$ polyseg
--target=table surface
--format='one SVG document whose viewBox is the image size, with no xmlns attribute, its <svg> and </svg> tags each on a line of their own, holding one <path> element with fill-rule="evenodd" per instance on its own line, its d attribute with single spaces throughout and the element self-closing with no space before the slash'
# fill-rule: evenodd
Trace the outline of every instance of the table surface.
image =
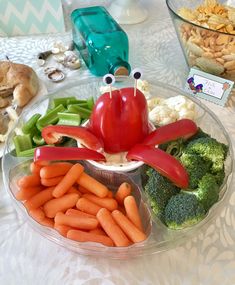
<svg viewBox="0 0 235 285">
<path fill-rule="evenodd" d="M 85 284 L 94 285 L 105 284 L 132 285 L 142 284 L 179 285 L 217 284 L 230 285 L 235 284 L 235 192 L 231 196 L 229 202 L 209 227 L 183 245 L 171 250 L 153 255 L 129 260 L 111 260 L 103 258 L 80 256 L 61 247 L 45 239 L 31 229 L 21 217 L 17 215 L 3 186 L 2 177 L 0 179 L 0 285 L 17 284 Z M 133 67 L 142 67 L 146 80 L 153 81 L 158 80 L 182 88 L 186 79 L 188 70 L 164 1 L 160 0 L 150 0 L 144 2 L 149 10 L 149 17 L 144 23 L 130 26 L 124 26 L 130 40 L 130 61 Z M 62 86 L 48 83 L 43 76 L 42 69 L 38 68 L 35 60 L 37 52 L 48 49 L 57 40 L 70 41 L 72 35 L 68 32 L 63 35 L 49 35 L 14 38 L 0 38 L 0 61 L 6 53 L 12 60 L 29 64 L 35 68 L 49 90 L 52 91 Z M 235 118 L 235 97 L 231 96 L 228 104 L 225 108 L 203 101 L 219 118 L 230 135 L 234 148 L 235 140 L 235 130 L 234 126 Z M 76 81 L 92 78 L 84 66 L 81 70 L 68 73 L 66 81 L 62 84 L 69 84 Z M 84 6 L 90 3 L 107 5 L 110 1 L 73 1 L 73 6 L 68 8 Z"/>
</svg>

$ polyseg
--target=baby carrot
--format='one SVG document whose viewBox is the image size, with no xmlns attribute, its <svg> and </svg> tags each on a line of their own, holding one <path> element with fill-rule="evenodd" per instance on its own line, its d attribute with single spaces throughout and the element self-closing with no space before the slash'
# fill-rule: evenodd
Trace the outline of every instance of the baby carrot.
<svg viewBox="0 0 235 285">
<path fill-rule="evenodd" d="M 66 215 L 61 212 L 60 212 L 56 214 L 55 219 L 55 223 L 58 224 L 66 225 L 72 227 L 85 230 L 89 230 L 97 228 L 98 224 L 98 223 L 97 219 L 91 218 L 82 217 L 72 216 L 72 215 L 70 216 Z"/>
<path fill-rule="evenodd" d="M 40 223 L 44 218 L 45 220 L 45 214 L 41 208 L 36 208 L 38 209 L 33 209 L 29 211 L 29 215 L 35 220 Z"/>
<path fill-rule="evenodd" d="M 80 185 L 79 185 L 78 189 L 82 194 L 91 193 L 90 191 Z"/>
<path fill-rule="evenodd" d="M 44 189 L 46 189 L 42 186 L 34 186 L 36 187 L 20 188 L 20 189 L 15 195 L 16 199 L 22 201 L 27 200 L 38 193 Z"/>
<path fill-rule="evenodd" d="M 69 226 L 57 224 L 55 224 L 54 227 L 62 236 L 67 237 L 67 232 L 70 230 L 75 229 Z"/>
<path fill-rule="evenodd" d="M 140 215 L 139 212 L 135 199 L 133 196 L 127 196 L 124 200 L 124 206 L 126 211 L 126 215 L 129 220 L 140 230 L 143 231 L 143 228 Z"/>
<path fill-rule="evenodd" d="M 100 206 L 109 210 L 110 211 L 112 211 L 118 208 L 118 204 L 116 200 L 112 198 L 101 198 L 96 196 L 92 194 L 84 194 L 83 197 L 86 198 L 92 202 Z"/>
<path fill-rule="evenodd" d="M 125 209 L 123 205 L 119 205 L 118 208 L 119 212 L 120 210 L 125 216 L 126 214 L 126 213 Z"/>
<path fill-rule="evenodd" d="M 105 232 L 100 228 L 96 228 L 98 229 L 94 229 L 89 231 L 90 233 L 102 235 L 107 236 Z"/>
<path fill-rule="evenodd" d="M 113 194 L 112 191 L 109 190 L 107 196 L 105 197 L 109 198 L 113 198 Z"/>
<path fill-rule="evenodd" d="M 42 160 L 39 161 L 39 160 L 33 162 L 35 163 L 35 164 L 42 167 L 45 166 L 49 165 L 51 162 L 50 161 Z"/>
<path fill-rule="evenodd" d="M 119 211 L 118 210 L 114 210 L 111 215 L 115 221 L 120 227 L 130 240 L 134 242 L 135 243 L 143 241 L 148 237 L 141 231 L 125 216 Z"/>
<path fill-rule="evenodd" d="M 34 162 L 33 161 L 30 165 L 30 170 L 32 174 L 36 174 L 39 175 L 40 173 L 40 171 L 43 166 L 41 166 L 37 164 Z"/>
<path fill-rule="evenodd" d="M 53 196 L 57 198 L 63 196 L 73 185 L 83 173 L 84 169 L 84 168 L 81 164 L 77 163 L 72 166 L 63 178 L 61 182 L 56 186 L 53 192 Z"/>
<path fill-rule="evenodd" d="M 75 193 L 79 195 L 80 198 L 82 195 L 76 188 L 72 186 L 67 192 L 68 193 Z"/>
<path fill-rule="evenodd" d="M 77 241 L 82 242 L 95 242 L 100 243 L 106 246 L 112 246 L 114 245 L 112 240 L 107 236 L 96 234 L 90 232 L 86 232 L 78 230 L 69 230 L 67 234 L 67 238 Z"/>
<path fill-rule="evenodd" d="M 121 184 L 118 189 L 115 195 L 115 197 L 119 204 L 123 205 L 123 204 L 125 197 L 129 196 L 131 193 L 131 185 L 129 183 L 125 182 Z"/>
<path fill-rule="evenodd" d="M 40 224 L 47 227 L 54 228 L 54 219 L 51 219 L 46 217 L 38 223 L 40 223 Z"/>
<path fill-rule="evenodd" d="M 65 212 L 66 210 L 75 206 L 77 201 L 79 197 L 77 194 L 73 193 L 69 194 L 67 194 L 62 197 L 50 200 L 44 204 L 44 209 L 46 216 L 50 218 L 54 218 L 57 213 L 60 212 Z"/>
<path fill-rule="evenodd" d="M 97 218 L 100 223 L 102 227 L 106 233 L 113 241 L 116 246 L 127 246 L 131 243 L 130 242 L 127 237 L 121 229 L 117 224 L 112 217 L 111 213 L 106 209 L 105 208 L 101 208 L 97 214 Z"/>
<path fill-rule="evenodd" d="M 18 183 L 17 183 L 20 188 L 25 188 L 39 186 L 41 185 L 41 183 L 39 175 L 31 174 L 33 175 L 28 175 L 21 177 L 18 181 Z"/>
<path fill-rule="evenodd" d="M 107 196 L 108 192 L 109 191 L 107 187 L 92 177 L 87 174 L 83 172 L 81 176 L 78 178 L 77 183 L 91 192 L 97 196 L 103 198 Z"/>
<path fill-rule="evenodd" d="M 94 215 L 89 214 L 75 209 L 68 209 L 65 214 L 71 216 L 69 215 L 74 215 L 80 217 L 95 218 L 96 220 L 96 216 Z"/>
<path fill-rule="evenodd" d="M 36 221 L 42 225 L 45 226 L 53 228 L 54 227 L 54 223 L 53 219 L 48 219 L 50 218 L 45 217 L 45 214 L 41 208 L 36 208 L 38 209 L 33 209 L 29 211 L 30 216 Z"/>
<path fill-rule="evenodd" d="M 89 214 L 96 215 L 97 213 L 102 207 L 92 202 L 86 198 L 82 198 L 78 199 L 78 200 L 76 204 L 77 209 L 78 209 L 84 212 Z"/>
<path fill-rule="evenodd" d="M 42 191 L 41 191 L 29 199 L 24 203 L 25 206 L 28 210 L 38 208 L 45 204 L 48 201 L 52 199 L 53 199 L 53 197 L 52 193 L 54 189 L 54 187 L 51 187 L 46 189 Z"/>
<path fill-rule="evenodd" d="M 40 171 L 40 177 L 43 178 L 51 178 L 59 176 L 64 176 L 73 165 L 72 163 L 64 162 L 57 162 L 59 163 L 55 163 L 42 167 Z"/>
<path fill-rule="evenodd" d="M 57 176 L 59 177 L 47 178 L 41 178 L 41 184 L 47 187 L 55 186 L 61 182 L 64 177 L 65 176 Z"/>
</svg>

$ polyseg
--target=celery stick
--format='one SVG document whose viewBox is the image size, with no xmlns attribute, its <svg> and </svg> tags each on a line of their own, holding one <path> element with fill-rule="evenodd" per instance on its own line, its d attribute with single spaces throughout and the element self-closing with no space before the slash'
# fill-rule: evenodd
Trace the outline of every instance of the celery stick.
<svg viewBox="0 0 235 285">
<path fill-rule="evenodd" d="M 34 136 L 33 137 L 33 142 L 38 146 L 39 145 L 40 146 L 45 144 L 45 142 L 43 138 L 42 139 L 41 135 L 36 135 Z"/>
<path fill-rule="evenodd" d="M 60 125 L 64 125 L 79 126 L 81 122 L 81 118 L 79 114 L 70 113 L 62 112 L 64 113 L 59 112 L 58 115 L 59 120 L 57 124 Z"/>
<path fill-rule="evenodd" d="M 82 100 L 77 99 L 73 98 L 75 99 L 68 99 L 67 102 L 67 106 L 73 104 L 77 104 L 82 105 L 83 104 L 87 104 L 87 100 L 80 99 Z"/>
<path fill-rule="evenodd" d="M 58 121 L 59 120 L 57 112 L 64 112 L 65 110 L 64 106 L 62 104 L 60 105 L 59 105 L 55 108 L 50 111 L 45 115 L 38 120 L 36 126 L 37 124 L 37 128 L 41 131 L 43 128 L 44 127 L 48 125 L 56 124 Z"/>
<path fill-rule="evenodd" d="M 16 156 L 21 157 L 33 157 L 34 156 L 34 152 L 36 148 L 33 148 L 19 152 L 20 153 Z"/>
<path fill-rule="evenodd" d="M 40 114 L 35 114 L 23 125 L 22 130 L 24 134 L 28 134 L 32 135 L 37 131 L 36 124 L 38 120 L 41 116 Z"/>
<path fill-rule="evenodd" d="M 53 99 L 52 103 L 52 107 L 53 109 L 60 105 L 64 105 L 62 106 L 67 107 L 67 101 L 70 100 L 76 100 L 76 98 L 74 97 L 64 97 L 62 98 L 57 98 Z"/>
<path fill-rule="evenodd" d="M 27 135 L 18 135 L 13 138 L 13 142 L 15 147 L 17 157 L 18 155 L 19 157 L 19 154 L 23 151 L 33 148 L 32 142 L 31 138 L 29 134 L 25 134 Z"/>
<path fill-rule="evenodd" d="M 92 110 L 94 106 L 94 99 L 95 98 L 91 97 L 87 99 L 87 105 L 90 110 Z"/>
<path fill-rule="evenodd" d="M 91 114 L 91 110 L 81 107 L 78 105 L 68 105 L 68 110 L 69 112 L 78 114 L 82 117 L 80 118 L 87 119 L 89 118 Z"/>
</svg>

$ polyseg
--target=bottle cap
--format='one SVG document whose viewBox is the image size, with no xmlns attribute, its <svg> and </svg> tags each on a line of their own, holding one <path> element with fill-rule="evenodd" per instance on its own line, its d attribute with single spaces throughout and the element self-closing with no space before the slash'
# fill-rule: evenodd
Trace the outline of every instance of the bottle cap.
<svg viewBox="0 0 235 285">
<path fill-rule="evenodd" d="M 117 68 L 116 69 L 114 73 L 115 76 L 128 76 L 129 75 L 129 71 L 126 67 L 122 66 L 120 66 Z"/>
</svg>

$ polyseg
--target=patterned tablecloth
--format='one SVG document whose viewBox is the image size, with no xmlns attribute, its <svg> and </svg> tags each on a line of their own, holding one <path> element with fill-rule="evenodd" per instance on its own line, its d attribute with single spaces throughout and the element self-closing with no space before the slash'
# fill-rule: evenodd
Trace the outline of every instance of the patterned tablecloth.
<svg viewBox="0 0 235 285">
<path fill-rule="evenodd" d="M 233 193 L 228 203 L 219 216 L 213 221 L 209 227 L 181 246 L 171 250 L 153 255 L 127 260 L 120 261 L 94 257 L 80 256 L 54 244 L 40 236 L 29 227 L 16 213 L 0 179 L 0 285 L 15 285 L 77 284 L 98 285 L 102 284 L 109 285 L 115 284 L 120 285 L 154 284 L 167 285 L 213 285 L 221 284 L 226 285 L 235 285 L 235 193 Z M 141 67 L 145 74 L 145 78 L 152 82 L 158 80 L 181 88 L 184 84 L 188 71 L 185 61 L 165 5 L 163 0 L 154 0 L 144 2 L 150 8 L 149 19 L 141 24 L 123 27 L 128 33 L 130 41 L 130 51 L 131 57 L 130 62 L 133 67 Z M 78 71 L 70 72 L 66 70 L 67 79 L 58 85 L 50 83 L 45 79 L 41 68 L 36 65 L 36 54 L 40 51 L 49 49 L 55 40 L 61 40 L 69 42 L 72 35 L 68 32 L 64 35 L 48 35 L 34 37 L 12 38 L 0 38 L 0 61 L 6 53 L 11 60 L 25 63 L 34 67 L 51 92 L 62 85 L 81 81 L 92 77 L 84 66 Z M 211 110 L 217 114 L 230 135 L 234 147 L 235 141 L 235 107 L 234 98 L 232 95 L 227 106 L 223 108 L 208 102 L 204 102 Z M 67 3 L 73 2 L 73 6 L 86 5 L 89 1 L 71 1 L 67 0 Z M 94 4 L 108 4 L 109 1 L 90 1 Z"/>
</svg>

